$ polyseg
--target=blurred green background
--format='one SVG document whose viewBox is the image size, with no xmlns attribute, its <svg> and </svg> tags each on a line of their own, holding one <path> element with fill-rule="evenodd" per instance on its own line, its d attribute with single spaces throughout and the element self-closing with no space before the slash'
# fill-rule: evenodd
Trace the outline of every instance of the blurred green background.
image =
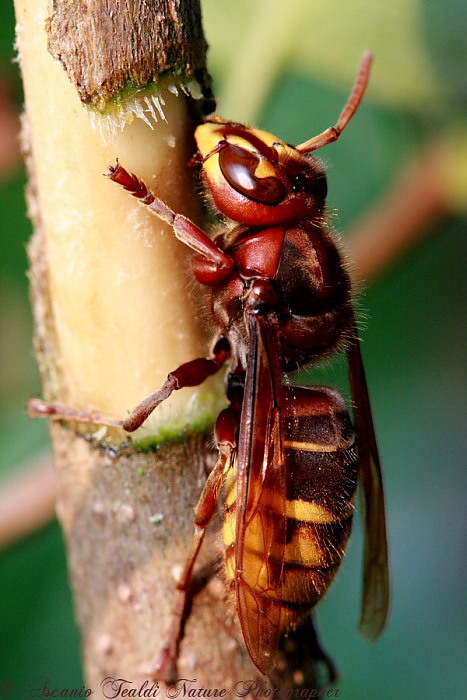
<svg viewBox="0 0 467 700">
<path fill-rule="evenodd" d="M 385 473 L 393 573 L 393 603 L 389 627 L 377 645 L 369 645 L 357 635 L 361 578 L 361 535 L 357 525 L 348 557 L 330 594 L 320 606 L 318 618 L 323 642 L 338 664 L 342 677 L 338 685 L 345 700 L 460 699 L 467 695 L 467 527 L 466 392 L 467 258 L 465 206 L 431 228 L 425 238 L 369 285 L 361 304 L 366 321 L 364 352 Z M 375 0 L 348 0 L 345 4 L 316 0 L 235 0 L 204 0 L 205 30 L 211 47 L 210 65 L 220 97 L 219 110 L 225 117 L 254 122 L 293 143 L 299 143 L 334 123 L 348 95 L 362 51 L 369 47 L 377 55 L 370 90 L 360 112 L 339 143 L 324 150 L 322 156 L 329 168 L 330 207 L 339 211 L 334 224 L 343 232 L 391 184 L 411 155 L 442 134 L 456 128 L 467 130 L 467 0 L 398 0 L 383 4 Z M 79 646 L 67 581 L 64 549 L 58 525 L 52 523 L 30 537 L 10 546 L 0 554 L 0 696 L 11 682 L 22 688 L 39 676 L 49 676 L 55 688 L 82 687 Z M 25 170 L 13 161 L 0 171 L 0 343 L 0 465 L 2 478 L 47 445 L 47 425 L 26 418 L 25 406 L 30 395 L 41 392 L 31 347 L 32 327 L 27 295 L 25 244 L 31 232 L 24 205 Z M 13 64 L 14 16 L 10 2 L 0 3 L 0 78 L 11 87 L 14 104 L 21 106 L 21 90 L 17 69 Z M 335 369 L 327 369 L 328 381 L 345 390 L 341 361 Z M 7 105 L 8 91 L 1 98 Z"/>
</svg>

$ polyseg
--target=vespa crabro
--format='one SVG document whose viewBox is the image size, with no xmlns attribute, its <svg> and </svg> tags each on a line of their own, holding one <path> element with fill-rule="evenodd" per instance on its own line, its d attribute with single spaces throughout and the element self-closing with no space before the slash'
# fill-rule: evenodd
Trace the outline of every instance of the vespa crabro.
<svg viewBox="0 0 467 700">
<path fill-rule="evenodd" d="M 128 432 L 137 429 L 174 390 L 197 385 L 229 363 L 226 383 L 229 406 L 220 413 L 214 429 L 219 458 L 208 478 L 195 513 L 196 535 L 179 588 L 180 594 L 171 637 L 159 664 L 161 674 L 175 663 L 181 638 L 192 571 L 207 527 L 216 512 L 221 488 L 226 487 L 224 526 L 227 577 L 235 591 L 238 614 L 245 643 L 254 665 L 265 675 L 273 669 L 280 638 L 315 606 L 330 584 L 341 561 L 350 532 L 357 481 L 361 483 L 366 540 L 361 627 L 366 636 L 374 640 L 383 629 L 388 614 L 389 584 L 384 500 L 381 469 L 352 299 L 352 284 L 339 247 L 328 227 L 325 207 L 327 184 L 324 167 L 312 152 L 336 140 L 357 111 L 370 78 L 371 54 L 364 55 L 353 91 L 336 125 L 294 148 L 270 133 L 213 117 L 196 128 L 195 136 L 206 189 L 219 213 L 228 221 L 214 238 L 162 202 L 137 176 L 129 173 L 118 162 L 107 175 L 172 225 L 175 235 L 196 253 L 192 260 L 193 276 L 210 291 L 212 317 L 219 331 L 210 357 L 191 360 L 170 373 L 163 387 L 142 402 L 125 420 L 116 422 Z M 340 349 L 347 352 L 354 412 L 355 429 L 343 398 L 331 388 L 293 385 L 290 374 Z M 56 405 L 34 402 L 30 411 L 55 418 L 74 417 Z"/>
</svg>

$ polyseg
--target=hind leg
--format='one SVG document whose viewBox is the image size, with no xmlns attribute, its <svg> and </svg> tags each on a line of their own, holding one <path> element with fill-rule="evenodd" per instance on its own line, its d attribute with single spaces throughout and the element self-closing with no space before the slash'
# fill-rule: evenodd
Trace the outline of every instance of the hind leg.
<svg viewBox="0 0 467 700">
<path fill-rule="evenodd" d="M 232 466 L 236 445 L 236 436 L 239 419 L 239 412 L 231 406 L 220 413 L 216 423 L 216 439 L 219 455 L 216 465 L 210 474 L 204 487 L 195 511 L 195 534 L 193 544 L 178 585 L 171 626 L 169 630 L 167 641 L 159 657 L 154 670 L 154 678 L 168 682 L 173 682 L 178 678 L 177 665 L 181 642 L 183 638 L 185 626 L 190 614 L 193 598 L 199 590 L 199 584 L 195 585 L 193 570 L 204 539 L 207 527 L 215 515 L 222 486 Z"/>
</svg>

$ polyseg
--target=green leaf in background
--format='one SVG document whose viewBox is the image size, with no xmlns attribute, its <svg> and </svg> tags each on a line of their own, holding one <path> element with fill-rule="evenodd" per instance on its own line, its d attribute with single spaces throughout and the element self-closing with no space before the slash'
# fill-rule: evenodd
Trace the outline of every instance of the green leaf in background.
<svg viewBox="0 0 467 700">
<path fill-rule="evenodd" d="M 51 688 L 82 688 L 83 682 L 79 662 L 80 654 L 78 633 L 74 622 L 66 569 L 62 537 L 58 524 L 54 523 L 35 534 L 28 539 L 13 546 L 0 557 L 0 594 L 2 602 L 0 608 L 0 687 L 2 694 L 6 684 L 16 689 L 12 696 L 19 698 L 30 697 L 28 688 L 41 687 L 37 680 L 40 676 L 49 678 Z"/>
<path fill-rule="evenodd" d="M 467 33 L 467 5 L 465 0 L 425 0 L 422 5 L 422 23 L 428 48 L 430 53 L 432 68 L 437 84 L 443 86 L 448 105 L 462 111 L 465 124 L 465 112 L 467 105 L 466 37 Z"/>
<path fill-rule="evenodd" d="M 432 58 L 425 40 L 424 5 L 421 0 L 395 0 L 391 3 L 367 0 L 347 0 L 343 3 L 332 0 L 256 0 L 237 0 L 234 4 L 221 0 L 204 0 L 205 21 L 211 48 L 210 59 L 214 74 L 224 76 L 219 100 L 221 113 L 242 121 L 257 122 L 272 86 L 281 74 L 292 71 L 307 75 L 313 73 L 321 78 L 351 88 L 360 57 L 366 48 L 375 52 L 376 59 L 369 95 L 383 104 L 416 111 L 432 110 L 443 91 L 443 85 L 434 73 Z"/>
</svg>

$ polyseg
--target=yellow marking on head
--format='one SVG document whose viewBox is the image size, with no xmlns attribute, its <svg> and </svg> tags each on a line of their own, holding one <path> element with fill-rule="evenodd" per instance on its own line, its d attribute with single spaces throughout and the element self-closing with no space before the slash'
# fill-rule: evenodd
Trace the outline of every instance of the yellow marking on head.
<svg viewBox="0 0 467 700">
<path fill-rule="evenodd" d="M 221 141 L 225 140 L 232 144 L 237 145 L 245 149 L 256 153 L 257 149 L 248 139 L 240 133 L 241 130 L 246 134 L 250 133 L 268 147 L 280 146 L 279 152 L 281 157 L 285 155 L 287 157 L 297 157 L 297 151 L 286 144 L 282 139 L 271 133 L 260 129 L 241 126 L 238 127 L 239 133 L 233 133 L 234 126 L 230 126 L 228 122 L 207 122 L 198 126 L 195 132 L 195 137 L 200 154 L 204 158 L 208 157 L 208 161 L 205 161 L 204 166 L 212 159 L 217 156 L 209 156 L 217 147 Z"/>
<path fill-rule="evenodd" d="M 271 162 L 264 158 L 260 157 L 259 163 L 255 170 L 254 174 L 256 178 L 263 179 L 269 177 L 276 177 L 277 173 L 276 169 L 271 163 Z"/>
</svg>

